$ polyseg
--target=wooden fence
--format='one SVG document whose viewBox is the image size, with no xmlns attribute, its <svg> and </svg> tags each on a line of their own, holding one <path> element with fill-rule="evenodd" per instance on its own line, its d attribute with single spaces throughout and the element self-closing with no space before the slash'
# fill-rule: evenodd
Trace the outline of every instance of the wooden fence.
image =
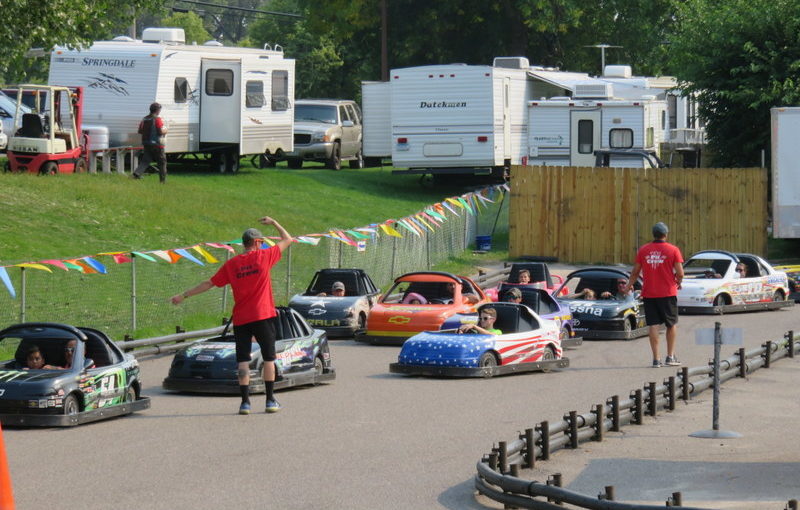
<svg viewBox="0 0 800 510">
<path fill-rule="evenodd" d="M 640 169 L 568 167 L 517 166 L 511 169 L 511 197 L 509 213 L 509 253 L 511 257 L 530 256 L 556 257 L 559 261 L 577 263 L 632 263 L 638 246 L 652 240 L 651 227 L 659 220 L 670 226 L 669 240 L 680 248 L 685 258 L 699 250 L 716 249 L 767 255 L 767 170 L 759 168 L 719 169 Z"/>
</svg>

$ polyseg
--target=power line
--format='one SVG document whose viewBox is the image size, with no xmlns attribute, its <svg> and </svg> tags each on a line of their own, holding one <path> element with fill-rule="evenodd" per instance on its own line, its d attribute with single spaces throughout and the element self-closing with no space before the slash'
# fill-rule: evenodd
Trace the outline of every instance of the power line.
<svg viewBox="0 0 800 510">
<path fill-rule="evenodd" d="M 248 8 L 216 4 L 197 0 L 176 0 L 177 2 L 207 6 L 230 10 L 241 11 L 254 14 L 264 14 L 276 16 L 281 16 L 295 18 L 303 18 L 303 16 L 299 14 L 280 12 L 270 11 Z"/>
</svg>

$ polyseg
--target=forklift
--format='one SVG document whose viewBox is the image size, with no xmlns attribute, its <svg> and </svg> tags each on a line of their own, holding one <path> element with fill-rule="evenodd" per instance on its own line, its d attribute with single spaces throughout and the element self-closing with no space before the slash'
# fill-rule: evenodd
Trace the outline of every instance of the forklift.
<svg viewBox="0 0 800 510">
<path fill-rule="evenodd" d="M 79 173 L 87 171 L 87 138 L 81 132 L 83 108 L 83 87 L 71 87 L 35 85 L 19 85 L 16 89 L 16 110 L 14 122 L 14 132 L 9 134 L 7 157 L 8 170 L 12 172 L 23 172 L 45 175 L 61 173 Z M 33 96 L 33 109 L 27 114 L 21 106 L 30 102 Z"/>
</svg>

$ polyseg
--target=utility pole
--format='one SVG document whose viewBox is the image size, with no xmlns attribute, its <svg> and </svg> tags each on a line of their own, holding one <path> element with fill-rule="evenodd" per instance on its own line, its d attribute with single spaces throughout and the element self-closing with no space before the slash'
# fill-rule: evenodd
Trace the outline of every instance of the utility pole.
<svg viewBox="0 0 800 510">
<path fill-rule="evenodd" d="M 389 81 L 388 58 L 388 40 L 387 29 L 388 25 L 387 18 L 388 18 L 387 11 L 387 0 L 381 0 L 381 81 Z"/>
</svg>

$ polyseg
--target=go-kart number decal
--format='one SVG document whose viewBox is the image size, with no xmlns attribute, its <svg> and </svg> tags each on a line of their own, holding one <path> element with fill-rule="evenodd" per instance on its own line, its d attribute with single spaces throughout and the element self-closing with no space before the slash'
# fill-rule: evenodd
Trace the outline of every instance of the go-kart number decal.
<svg viewBox="0 0 800 510">
<path fill-rule="evenodd" d="M 5 392 L 5 389 L 0 389 L 0 396 L 3 396 Z"/>
<path fill-rule="evenodd" d="M 0 381 L 8 382 L 13 380 L 27 373 L 23 371 L 12 371 L 14 370 L 0 373 Z"/>
<path fill-rule="evenodd" d="M 401 316 L 393 316 L 388 319 L 389 324 L 390 323 L 397 324 L 406 324 L 411 321 L 411 317 Z"/>
</svg>

